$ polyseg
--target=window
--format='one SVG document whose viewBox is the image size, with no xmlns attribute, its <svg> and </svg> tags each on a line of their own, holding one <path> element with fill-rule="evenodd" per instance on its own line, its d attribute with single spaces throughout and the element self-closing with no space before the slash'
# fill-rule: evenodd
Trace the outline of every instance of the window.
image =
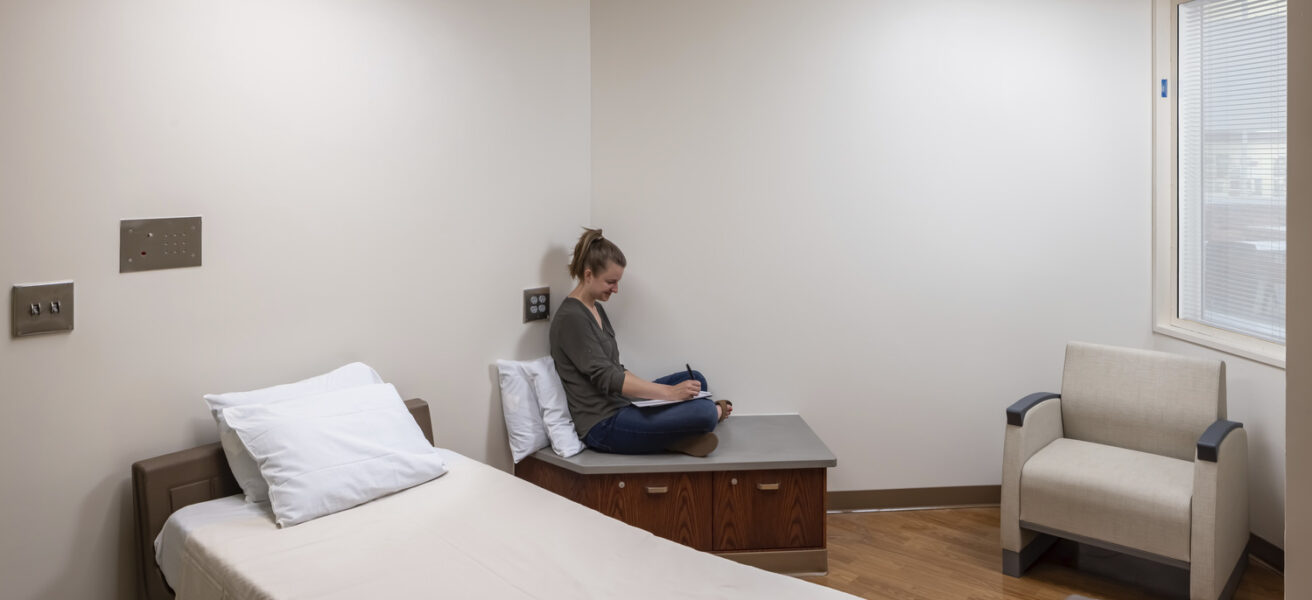
<svg viewBox="0 0 1312 600">
<path fill-rule="evenodd" d="M 1156 330 L 1283 367 L 1285 334 L 1286 82 L 1286 0 L 1158 0 L 1155 63 L 1162 86 L 1155 108 L 1156 288 Z"/>
</svg>

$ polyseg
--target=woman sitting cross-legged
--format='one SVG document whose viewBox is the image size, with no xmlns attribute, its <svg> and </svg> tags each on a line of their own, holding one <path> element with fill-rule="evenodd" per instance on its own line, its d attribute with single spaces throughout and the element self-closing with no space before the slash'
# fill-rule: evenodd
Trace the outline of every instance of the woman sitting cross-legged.
<svg viewBox="0 0 1312 600">
<path fill-rule="evenodd" d="M 627 261 L 618 247 L 603 237 L 601 229 L 586 229 L 576 245 L 569 270 L 578 283 L 554 315 L 550 330 L 551 355 L 564 388 L 576 430 L 587 447 L 607 453 L 642 454 L 671 450 L 704 457 L 719 444 L 713 430 L 733 409 L 727 399 L 714 402 L 707 398 L 695 398 L 703 390 L 708 389 L 706 379 L 696 371 L 683 371 L 648 382 L 626 370 L 621 363 L 614 330 L 601 304 L 617 292 Z M 632 405 L 635 399 L 667 400 L 675 403 L 643 408 Z"/>
</svg>

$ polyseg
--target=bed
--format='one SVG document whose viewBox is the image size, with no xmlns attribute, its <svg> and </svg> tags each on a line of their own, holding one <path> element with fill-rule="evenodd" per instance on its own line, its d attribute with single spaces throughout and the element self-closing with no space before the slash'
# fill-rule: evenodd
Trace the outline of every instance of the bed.
<svg viewBox="0 0 1312 600">
<path fill-rule="evenodd" d="M 218 443 L 137 462 L 132 466 L 141 562 L 147 599 L 174 599 L 183 600 L 240 600 L 260 598 L 398 598 L 423 597 L 534 598 L 853 598 L 834 590 L 697 551 L 634 528 L 491 467 L 448 450 L 440 450 L 450 470 L 437 479 L 354 508 L 279 530 L 265 504 L 244 503 Z M 430 444 L 433 440 L 428 405 L 418 399 L 405 402 Z"/>
</svg>

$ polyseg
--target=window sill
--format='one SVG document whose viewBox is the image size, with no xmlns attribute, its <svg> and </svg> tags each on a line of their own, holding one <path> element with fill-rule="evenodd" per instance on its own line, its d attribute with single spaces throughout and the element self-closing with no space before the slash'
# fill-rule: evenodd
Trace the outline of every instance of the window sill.
<svg viewBox="0 0 1312 600">
<path fill-rule="evenodd" d="M 1160 321 L 1154 324 L 1154 332 L 1169 336 L 1216 350 L 1279 368 L 1285 369 L 1285 346 L 1244 335 L 1203 325 L 1195 322 L 1171 318 L 1169 321 Z"/>
</svg>

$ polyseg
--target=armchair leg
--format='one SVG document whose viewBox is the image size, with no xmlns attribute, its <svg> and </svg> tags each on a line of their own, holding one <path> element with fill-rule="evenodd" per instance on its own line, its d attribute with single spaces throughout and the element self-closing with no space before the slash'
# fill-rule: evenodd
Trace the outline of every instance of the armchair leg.
<svg viewBox="0 0 1312 600">
<path fill-rule="evenodd" d="M 1003 549 L 1003 573 L 1009 576 L 1020 578 L 1024 572 L 1056 542 L 1058 538 L 1048 534 L 1037 534 L 1032 541 L 1018 552 Z"/>
</svg>

